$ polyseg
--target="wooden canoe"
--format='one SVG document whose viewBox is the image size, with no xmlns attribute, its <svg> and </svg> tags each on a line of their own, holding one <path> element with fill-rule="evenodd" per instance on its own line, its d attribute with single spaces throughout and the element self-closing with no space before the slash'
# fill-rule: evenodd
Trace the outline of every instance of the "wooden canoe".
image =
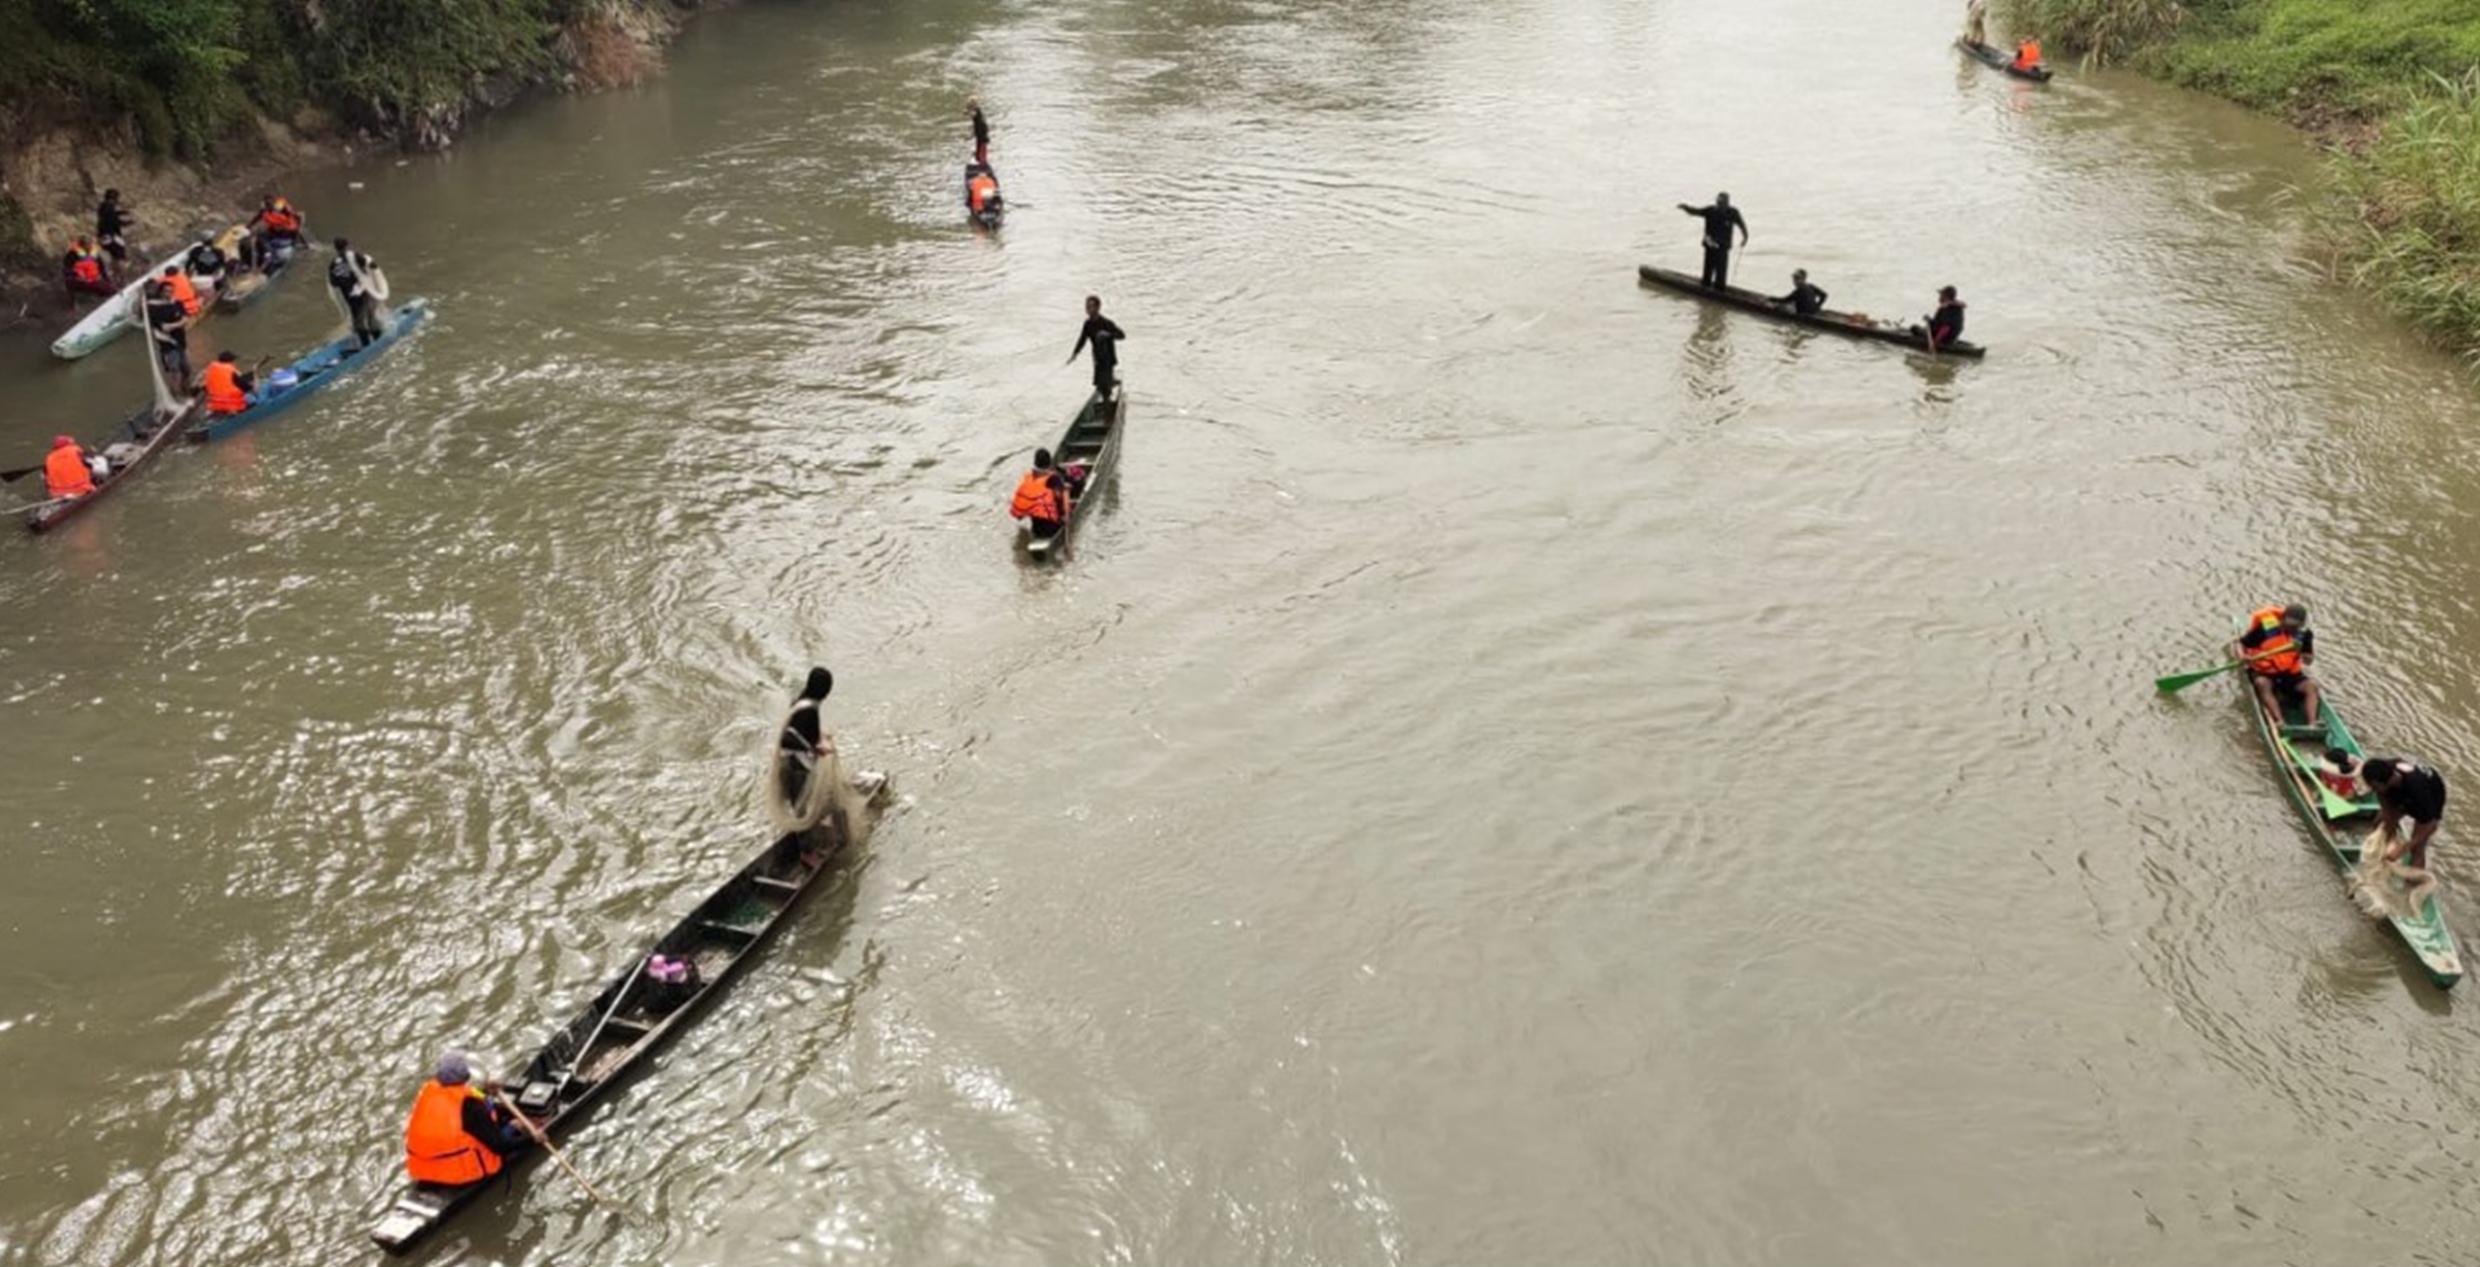
<svg viewBox="0 0 2480 1267">
<path fill-rule="evenodd" d="M 357 340 L 349 333 L 320 346 L 286 367 L 296 376 L 292 385 L 279 389 L 263 379 L 258 389 L 250 394 L 251 405 L 241 412 L 221 415 L 201 411 L 191 429 L 191 439 L 201 442 L 226 437 L 262 421 L 335 383 L 340 379 L 371 364 L 420 325 L 430 311 L 426 300 L 415 298 L 396 308 L 379 338 L 367 347 L 357 347 Z"/>
<path fill-rule="evenodd" d="M 538 1050 L 506 1085 L 518 1106 L 548 1135 L 556 1137 L 695 1016 L 791 917 L 804 899 L 821 886 L 835 852 L 865 840 L 888 798 L 883 775 L 847 778 L 829 743 L 810 766 L 787 771 L 779 754 L 769 795 L 798 801 L 809 778 L 831 778 L 840 792 L 821 801 L 815 822 L 779 837 L 664 935 L 642 950 Z M 512 1153 L 499 1177 L 460 1187 L 405 1183 L 370 1235 L 388 1253 L 402 1253 L 516 1171 L 539 1150 Z M 640 972 L 648 957 L 657 953 L 694 961 L 699 977 L 690 994 L 662 1006 L 661 987 Z"/>
<path fill-rule="evenodd" d="M 2310 726 L 2297 702 L 2286 702 L 2280 727 L 2258 702 L 2250 676 L 2243 672 L 2236 675 L 2246 707 L 2287 797 L 2326 849 L 2337 867 L 2347 875 L 2360 866 L 2362 841 L 2374 830 L 2380 805 L 2372 794 L 2349 800 L 2335 794 L 2319 780 L 2314 770 L 2327 750 L 2362 756 L 2364 751 L 2325 695 L 2320 691 L 2320 722 Z M 2418 915 L 2392 918 L 2390 923 L 2417 957 L 2426 976 L 2441 989 L 2450 988 L 2464 976 L 2458 948 L 2439 899 L 2432 894 Z"/>
<path fill-rule="evenodd" d="M 44 503 L 26 514 L 25 525 L 30 532 L 42 533 L 84 512 L 119 489 L 165 449 L 173 437 L 184 432 L 186 421 L 195 408 L 195 402 L 186 398 L 163 410 L 151 404 L 126 418 L 104 437 L 84 445 L 89 452 L 100 452 L 111 462 L 111 473 L 96 482 L 94 491 L 69 501 Z"/>
<path fill-rule="evenodd" d="M 187 269 L 195 242 L 152 266 L 145 275 L 132 278 L 121 290 L 84 316 L 50 346 L 54 355 L 63 359 L 79 359 L 95 351 L 139 324 L 143 285 L 171 265 Z M 242 225 L 229 226 L 211 240 L 229 256 L 246 228 Z M 192 324 L 193 328 L 216 308 L 213 285 L 203 289 L 201 311 Z"/>
<path fill-rule="evenodd" d="M 292 247 L 281 249 L 271 248 L 265 267 L 255 271 L 228 276 L 217 295 L 217 307 L 225 312 L 238 311 L 259 299 L 290 269 L 297 258 L 308 252 L 306 244 L 298 243 Z"/>
<path fill-rule="evenodd" d="M 1827 309 L 1812 315 L 1801 315 L 1769 296 L 1730 285 L 1719 289 L 1706 287 L 1697 276 L 1647 265 L 1639 267 L 1640 283 L 1670 289 L 1800 326 L 1909 347 L 1927 353 L 1926 334 L 1920 326 L 1872 321 L 1858 315 Z M 1986 348 L 1966 340 L 1959 340 L 1937 350 L 1936 354 L 1972 358 L 1984 357 Z"/>
<path fill-rule="evenodd" d="M 1033 537 L 1029 520 L 1019 533 L 1030 555 L 1041 559 L 1069 545 L 1071 536 L 1108 479 L 1115 473 L 1124 429 L 1126 385 L 1116 383 L 1108 400 L 1097 393 L 1089 398 L 1051 450 L 1059 468 L 1081 463 L 1088 467 L 1082 494 L 1070 499 L 1067 513 L 1058 532 L 1047 538 Z"/>
<path fill-rule="evenodd" d="M 1992 46 L 1975 42 L 1960 36 L 1955 41 L 1956 46 L 1977 60 L 2012 77 L 2037 82 L 2048 82 L 2054 73 L 2046 66 L 2025 70 L 2016 68 L 2013 63 L 2014 59 L 2010 53 Z"/>
</svg>

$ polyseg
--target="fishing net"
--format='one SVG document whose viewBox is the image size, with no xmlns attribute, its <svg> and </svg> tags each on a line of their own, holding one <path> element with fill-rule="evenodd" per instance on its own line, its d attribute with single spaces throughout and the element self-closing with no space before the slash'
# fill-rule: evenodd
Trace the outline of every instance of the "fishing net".
<svg viewBox="0 0 2480 1267">
<path fill-rule="evenodd" d="M 787 834 L 811 829 L 826 819 L 844 782 L 839 753 L 832 736 L 822 731 L 816 751 L 793 751 L 782 746 L 787 737 L 804 748 L 808 746 L 788 726 L 768 735 L 763 767 L 766 808 L 777 832 Z"/>
<path fill-rule="evenodd" d="M 2383 856 L 2387 841 L 2377 833 L 2372 832 L 2360 843 L 2360 861 L 2349 874 L 2348 886 L 2352 899 L 2369 915 L 2376 918 L 2417 920 L 2435 883 L 2427 880 L 2413 886 L 2402 873 L 2406 868 L 2397 863 L 2390 863 Z"/>
</svg>

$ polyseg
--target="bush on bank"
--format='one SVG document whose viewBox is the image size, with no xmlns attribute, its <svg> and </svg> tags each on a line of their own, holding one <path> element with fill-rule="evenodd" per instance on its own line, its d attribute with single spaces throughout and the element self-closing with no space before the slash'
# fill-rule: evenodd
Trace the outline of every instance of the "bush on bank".
<svg viewBox="0 0 2480 1267">
<path fill-rule="evenodd" d="M 2325 206 L 2325 226 L 2350 271 L 2408 318 L 2480 364 L 2480 0 L 2087 0 L 2000 0 L 2010 30 L 2040 34 L 2061 50 L 2128 64 L 2153 75 L 2285 116 L 2322 133 L 2333 144 L 2332 199 Z"/>
</svg>

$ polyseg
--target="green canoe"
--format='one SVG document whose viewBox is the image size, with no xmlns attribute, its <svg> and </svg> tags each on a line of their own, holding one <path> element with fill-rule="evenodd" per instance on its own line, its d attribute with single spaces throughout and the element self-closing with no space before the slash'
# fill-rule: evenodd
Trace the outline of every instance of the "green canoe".
<svg viewBox="0 0 2480 1267">
<path fill-rule="evenodd" d="M 2328 850 L 2339 869 L 2348 875 L 2361 861 L 2361 843 L 2374 830 L 2379 806 L 2373 794 L 2347 800 L 2328 789 L 2314 771 L 2327 749 L 2362 757 L 2364 751 L 2326 697 L 2320 697 L 2321 726 L 2308 726 L 2298 704 L 2286 701 L 2284 725 L 2277 731 L 2266 711 L 2258 705 L 2250 678 L 2244 672 L 2236 677 L 2258 734 L 2274 764 L 2285 793 Z M 2419 959 L 2426 975 L 2441 989 L 2451 988 L 2464 974 L 2455 939 L 2445 919 L 2441 901 L 2432 895 L 2416 917 L 2396 917 L 2388 920 Z"/>
</svg>

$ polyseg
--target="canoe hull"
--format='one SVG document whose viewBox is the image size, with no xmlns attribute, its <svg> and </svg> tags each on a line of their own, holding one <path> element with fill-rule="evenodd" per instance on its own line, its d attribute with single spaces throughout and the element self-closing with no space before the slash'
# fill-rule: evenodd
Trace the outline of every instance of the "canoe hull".
<svg viewBox="0 0 2480 1267">
<path fill-rule="evenodd" d="M 1684 293 L 1801 327 L 1828 331 L 1850 337 L 1894 344 L 1930 355 L 1924 335 L 1909 327 L 1878 324 L 1852 314 L 1827 309 L 1813 315 L 1801 315 L 1761 294 L 1733 286 L 1709 289 L 1696 276 L 1647 265 L 1639 268 L 1640 284 Z M 1985 356 L 1985 347 L 1960 339 L 1933 354 L 1977 359 Z"/>
<path fill-rule="evenodd" d="M 2011 77 L 2034 82 L 2048 82 L 2054 74 L 2047 66 L 2028 71 L 2016 68 L 2013 64 L 2013 57 L 2004 51 L 1985 44 L 1979 44 L 1959 36 L 1955 42 L 1956 47 L 1975 59 Z"/>
<path fill-rule="evenodd" d="M 254 394 L 252 406 L 238 413 L 220 415 L 200 413 L 191 431 L 192 440 L 200 442 L 224 438 L 269 419 L 375 361 L 419 327 L 429 314 L 428 301 L 416 298 L 398 307 L 387 329 L 371 346 L 355 351 L 355 338 L 349 334 L 328 342 L 287 366 L 302 379 L 298 385 L 277 395 Z"/>
<path fill-rule="evenodd" d="M 139 293 L 147 279 L 158 275 L 169 265 L 187 268 L 194 244 L 152 265 L 144 276 L 133 278 L 119 291 L 81 319 L 51 345 L 52 354 L 62 359 L 79 359 L 94 352 L 134 328 L 140 305 Z M 222 231 L 214 240 L 220 248 L 230 252 L 238 234 L 247 230 L 237 224 Z M 207 295 L 199 318 L 216 309 L 215 296 Z"/>
<path fill-rule="evenodd" d="M 2305 768 L 2328 750 L 2365 755 L 2356 739 L 2328 700 L 2320 699 L 2324 738 L 2294 737 L 2276 729 L 2274 721 L 2257 702 L 2251 679 L 2243 672 L 2236 676 L 2248 714 L 2288 799 L 2325 848 L 2338 869 L 2348 876 L 2361 862 L 2361 842 L 2375 826 L 2378 807 L 2374 797 L 2364 797 L 2330 812 L 2313 775 Z M 2439 899 L 2432 895 L 2421 912 L 2412 917 L 2394 917 L 2388 921 L 2419 961 L 2425 976 L 2440 989 L 2451 989 L 2465 974 L 2458 947 Z M 2295 705 L 2286 705 L 2286 723 L 2297 728 L 2306 724 Z"/>
<path fill-rule="evenodd" d="M 508 1082 L 509 1092 L 544 1133 L 555 1138 L 721 993 L 724 985 L 749 964 L 814 891 L 824 887 L 836 853 L 865 842 L 889 798 L 883 777 L 848 779 L 831 759 L 820 767 L 840 784 L 833 806 L 815 827 L 779 837 L 654 944 L 638 952 L 628 967 L 583 1007 Z M 405 1252 L 539 1154 L 532 1148 L 511 1155 L 499 1177 L 455 1188 L 407 1183 L 371 1232 L 372 1241 L 391 1254 Z M 698 963 L 701 982 L 689 998 L 659 1012 L 639 969 L 654 952 L 684 957 Z"/>
<path fill-rule="evenodd" d="M 295 260 L 307 250 L 306 246 L 297 246 L 274 256 L 265 269 L 230 279 L 217 293 L 217 308 L 227 312 L 239 311 L 260 299 L 290 270 Z"/>
<path fill-rule="evenodd" d="M 124 443 L 136 444 L 136 454 L 95 486 L 95 491 L 73 501 L 28 512 L 24 523 L 29 532 L 44 533 L 89 510 L 142 471 L 168 446 L 173 436 L 182 433 L 196 405 L 185 398 L 169 414 L 159 415 L 152 405 L 125 419 L 100 445 L 90 447 L 99 451 Z"/>
<path fill-rule="evenodd" d="M 1116 383 L 1109 401 L 1098 394 L 1091 395 L 1052 448 L 1055 462 L 1062 466 L 1082 462 L 1089 467 L 1083 495 L 1072 499 L 1059 531 L 1046 539 L 1032 536 L 1029 520 L 1018 534 L 1028 553 L 1038 559 L 1068 552 L 1073 534 L 1106 482 L 1115 474 L 1126 420 L 1126 385 Z"/>
</svg>

